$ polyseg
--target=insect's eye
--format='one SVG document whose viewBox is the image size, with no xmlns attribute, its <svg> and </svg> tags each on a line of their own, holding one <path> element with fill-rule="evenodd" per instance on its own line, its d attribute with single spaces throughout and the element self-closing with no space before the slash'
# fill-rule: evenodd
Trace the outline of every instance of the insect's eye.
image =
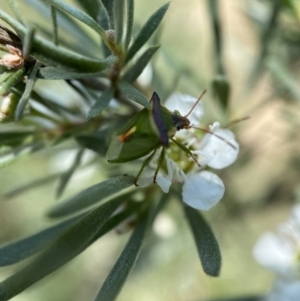
<svg viewBox="0 0 300 301">
<path fill-rule="evenodd" d="M 176 110 L 172 113 L 179 116 L 181 116 L 180 112 L 177 110 Z"/>
</svg>

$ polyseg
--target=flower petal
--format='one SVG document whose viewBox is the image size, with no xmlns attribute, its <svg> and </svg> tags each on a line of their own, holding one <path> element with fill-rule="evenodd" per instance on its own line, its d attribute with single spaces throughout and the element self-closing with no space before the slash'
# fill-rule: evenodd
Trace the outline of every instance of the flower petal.
<svg viewBox="0 0 300 301">
<path fill-rule="evenodd" d="M 296 251 L 293 244 L 288 238 L 281 235 L 277 235 L 271 232 L 267 232 L 260 237 L 254 248 L 253 254 L 256 260 L 263 266 L 280 274 L 284 276 L 290 276 L 295 273 L 296 265 Z"/>
<path fill-rule="evenodd" d="M 146 187 L 152 184 L 153 184 L 154 174 L 155 171 L 153 169 L 145 168 L 139 178 L 137 182 L 137 185 L 141 187 Z M 163 192 L 168 193 L 172 182 L 169 178 L 165 176 L 161 173 L 159 172 L 156 178 L 156 182 L 161 188 Z"/>
<path fill-rule="evenodd" d="M 267 301 L 297 301 L 299 300 L 300 290 L 300 282 L 299 280 L 293 281 L 282 278 L 280 278 L 275 281 L 272 289 L 270 293 L 264 300 Z"/>
<path fill-rule="evenodd" d="M 188 205 L 196 209 L 204 210 L 208 210 L 219 202 L 219 200 L 223 197 L 225 189 L 222 180 L 218 176 L 211 172 L 207 171 L 204 171 L 188 176 L 183 186 L 182 194 L 184 202 Z"/>
<path fill-rule="evenodd" d="M 165 105 L 169 110 L 174 111 L 176 110 L 180 112 L 180 114 L 185 115 L 188 113 L 197 100 L 198 99 L 189 95 L 183 94 L 177 92 L 172 94 L 168 97 L 168 98 L 165 103 Z M 204 114 L 203 106 L 201 102 L 194 108 L 194 109 L 188 117 L 191 123 L 195 125 L 199 125 L 199 122 L 201 118 Z"/>
<path fill-rule="evenodd" d="M 239 144 L 236 142 L 234 134 L 228 129 L 214 128 L 216 122 L 212 128 L 213 133 L 223 138 L 223 140 L 211 134 L 206 134 L 203 138 L 200 145 L 196 148 L 200 150 L 193 153 L 202 155 L 200 159 L 200 164 L 204 164 L 216 169 L 221 169 L 226 167 L 232 164 L 236 159 L 238 155 L 239 149 Z"/>
</svg>

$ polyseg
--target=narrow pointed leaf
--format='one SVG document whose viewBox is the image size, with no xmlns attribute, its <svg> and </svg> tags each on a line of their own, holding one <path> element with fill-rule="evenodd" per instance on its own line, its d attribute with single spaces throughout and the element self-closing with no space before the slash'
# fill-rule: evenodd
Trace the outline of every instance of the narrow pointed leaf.
<svg viewBox="0 0 300 301">
<path fill-rule="evenodd" d="M 132 34 L 133 25 L 134 15 L 134 0 L 126 0 L 127 4 L 127 13 L 126 26 L 126 30 L 124 46 L 125 51 L 127 50 L 130 43 L 131 38 Z"/>
<path fill-rule="evenodd" d="M 15 0 L 7 0 L 8 3 L 14 13 L 16 17 L 21 23 L 25 24 L 24 19 L 20 11 L 19 7 L 16 2 Z"/>
<path fill-rule="evenodd" d="M 140 92 L 127 83 L 125 82 L 121 82 L 120 84 L 119 82 L 119 87 L 122 93 L 129 99 L 143 106 L 148 108 L 149 106 L 149 100 Z"/>
<path fill-rule="evenodd" d="M 216 69 L 217 73 L 224 74 L 224 69 L 222 59 L 222 32 L 221 30 L 222 26 L 221 21 L 219 15 L 219 0 L 208 0 L 207 2 L 208 4 L 212 26 L 213 29 L 215 50 L 216 56 L 215 54 Z"/>
<path fill-rule="evenodd" d="M 105 281 L 103 284 L 94 301 L 100 301 L 104 300 L 107 301 L 111 301 L 115 300 L 122 288 L 130 272 L 137 257 L 143 241 L 147 228 L 150 210 L 148 210 L 146 214 L 140 218 L 140 220 L 135 229 L 129 240 Z"/>
<path fill-rule="evenodd" d="M 22 144 L 24 140 L 34 134 L 35 133 L 31 130 L 27 130 L 23 129 L 25 130 L 16 130 L 4 131 L 0 131 L 0 146 L 9 146 L 14 147 L 19 145 Z"/>
<path fill-rule="evenodd" d="M 8 200 L 17 196 L 23 193 L 25 193 L 29 190 L 43 185 L 53 181 L 57 179 L 61 174 L 61 171 L 60 173 L 52 174 L 42 178 L 40 178 L 37 180 L 32 181 L 22 186 L 18 187 L 3 194 L 2 196 L 4 200 Z"/>
<path fill-rule="evenodd" d="M 131 47 L 130 47 L 126 57 L 126 62 L 127 62 L 132 59 L 137 52 L 148 40 L 152 35 L 162 20 L 169 6 L 169 3 L 167 3 L 164 5 L 155 12 L 149 19 L 143 27 L 134 41 Z"/>
<path fill-rule="evenodd" d="M 33 39 L 35 32 L 35 28 L 31 26 L 30 26 L 27 31 L 25 35 L 23 43 L 22 52 L 24 58 L 26 61 L 29 57 L 31 50 Z"/>
<path fill-rule="evenodd" d="M 119 204 L 119 201 L 115 202 L 111 201 L 96 209 L 86 215 L 77 223 L 66 231 L 58 238 L 53 241 L 46 250 L 42 252 L 30 263 L 17 272 L 0 283 L 0 301 L 4 301 L 8 300 L 59 268 L 71 260 L 85 250 L 91 243 L 95 235 Z"/>
<path fill-rule="evenodd" d="M 131 176 L 118 176 L 92 186 L 86 189 L 74 196 L 69 198 L 65 201 L 60 203 L 52 208 L 47 216 L 51 217 L 59 217 L 70 214 L 88 207 L 95 204 L 103 199 L 133 185 L 135 177 Z"/>
<path fill-rule="evenodd" d="M 100 229 L 96 235 L 95 234 L 94 240 L 96 240 L 103 236 L 107 233 L 113 229 L 117 226 L 135 213 L 137 213 L 139 210 L 144 204 L 140 203 L 135 205 L 134 208 L 130 208 L 123 211 L 118 214 L 112 216 Z"/>
<path fill-rule="evenodd" d="M 89 76 L 100 77 L 98 76 L 103 76 L 103 74 L 100 69 L 95 73 L 82 73 L 70 72 L 59 69 L 52 67 L 42 67 L 44 68 L 40 68 L 37 74 L 37 78 L 51 80 L 59 80 L 72 79 L 76 79 L 85 78 Z M 114 57 L 111 57 L 111 65 L 115 61 Z M 107 68 L 107 64 L 103 64 L 103 70 Z M 107 60 L 107 63 L 109 63 L 109 60 Z"/>
<path fill-rule="evenodd" d="M 140 57 L 137 61 L 132 67 L 131 69 L 130 69 L 124 74 L 123 79 L 128 82 L 131 83 L 135 81 L 142 72 L 149 62 L 154 54 L 160 46 L 158 44 L 157 46 L 149 47 Z"/>
<path fill-rule="evenodd" d="M 96 22 L 100 12 L 101 8 L 100 3 L 100 1 L 90 0 L 76 0 L 77 3 L 86 11 L 88 15 L 92 16 L 92 17 Z"/>
<path fill-rule="evenodd" d="M 58 45 L 58 34 L 57 17 L 57 10 L 52 6 L 50 6 L 51 16 L 53 31 L 53 43 L 56 45 Z"/>
<path fill-rule="evenodd" d="M 114 9 L 115 27 L 115 41 L 116 45 L 121 46 L 121 48 L 124 26 L 124 1 L 126 0 L 114 0 Z"/>
<path fill-rule="evenodd" d="M 64 69 L 71 72 L 81 72 L 90 73 L 102 71 L 104 67 L 108 67 L 117 59 L 114 57 L 108 57 L 107 59 L 101 60 L 91 59 L 71 52 L 67 50 L 63 49 L 44 39 L 36 35 L 35 35 L 33 39 L 33 43 L 32 48 L 31 55 L 46 65 Z M 25 36 L 27 29 L 20 23 L 15 20 L 7 14 L 0 10 L 0 18 L 6 22 L 16 30 L 21 36 Z"/>
<path fill-rule="evenodd" d="M 23 67 L 11 73 L 9 73 L 9 76 L 6 80 L 6 81 L 1 84 L 0 89 L 0 96 L 2 96 L 8 94 L 10 91 L 15 85 L 22 80 L 26 73 L 26 69 Z"/>
<path fill-rule="evenodd" d="M 104 7 L 107 14 L 108 19 L 109 23 L 109 29 L 114 29 L 115 25 L 114 24 L 114 0 L 101 0 L 101 2 Z"/>
<path fill-rule="evenodd" d="M 36 80 L 36 74 L 38 69 L 40 65 L 37 61 L 34 66 L 30 72 L 27 79 L 26 84 L 25 90 L 17 106 L 15 114 L 15 120 L 18 121 L 20 120 L 23 114 L 25 107 L 28 102 Z"/>
<path fill-rule="evenodd" d="M 48 245 L 51 241 L 53 239 L 61 234 L 65 230 L 73 225 L 83 217 L 87 213 L 84 213 L 53 226 L 35 234 L 13 242 L 3 246 L 0 246 L 0 266 L 6 266 L 20 261 L 26 258 L 35 254 L 40 251 Z"/>
<path fill-rule="evenodd" d="M 190 225 L 201 262 L 204 272 L 209 275 L 215 277 L 219 275 L 221 267 L 221 255 L 218 243 L 212 231 L 209 226 L 198 211 L 186 205 L 184 205 L 185 212 Z"/>
<path fill-rule="evenodd" d="M 75 157 L 74 161 L 69 169 L 61 176 L 59 184 L 56 195 L 57 198 L 61 196 L 72 176 L 76 170 L 79 165 L 80 165 L 81 159 L 83 155 L 84 151 L 84 149 L 80 149 L 77 153 L 76 157 Z"/>
<path fill-rule="evenodd" d="M 65 2 L 58 0 L 43 0 L 43 1 L 48 3 L 58 9 L 73 16 L 75 18 L 79 20 L 87 25 L 100 34 L 100 35 L 104 41 L 107 41 L 107 37 L 103 28 L 92 18 L 88 15 L 82 11 L 73 6 L 70 5 Z"/>
<path fill-rule="evenodd" d="M 87 118 L 87 120 L 90 120 L 97 116 L 106 108 L 113 97 L 113 89 L 110 87 L 104 91 L 94 105 L 93 105 L 88 113 Z"/>
<path fill-rule="evenodd" d="M 224 75 L 219 74 L 213 79 L 212 86 L 214 95 L 216 96 L 220 103 L 223 108 L 226 109 L 228 108 L 228 104 L 230 96 L 230 84 L 226 76 Z"/>
<path fill-rule="evenodd" d="M 70 39 L 60 39 L 59 43 L 67 48 L 72 49 L 77 52 L 84 54 L 84 53 L 90 57 L 96 58 L 94 49 L 98 47 L 98 44 L 95 39 L 92 38 L 91 35 L 87 35 L 86 31 L 80 23 L 70 15 L 62 12 L 56 9 L 57 20 L 59 25 L 60 32 L 65 31 L 68 35 Z M 38 12 L 39 16 L 48 19 L 49 17 L 49 5 L 43 2 L 34 0 L 23 0 L 27 6 L 31 8 L 36 12 Z M 47 28 L 39 24 L 39 31 L 43 33 L 44 35 L 53 40 L 53 33 Z"/>
<path fill-rule="evenodd" d="M 105 129 L 94 133 L 92 134 L 85 134 L 76 136 L 76 141 L 82 146 L 86 148 L 90 149 L 99 154 L 103 156 L 105 156 L 107 149 L 106 145 L 105 145 L 109 130 Z"/>
</svg>

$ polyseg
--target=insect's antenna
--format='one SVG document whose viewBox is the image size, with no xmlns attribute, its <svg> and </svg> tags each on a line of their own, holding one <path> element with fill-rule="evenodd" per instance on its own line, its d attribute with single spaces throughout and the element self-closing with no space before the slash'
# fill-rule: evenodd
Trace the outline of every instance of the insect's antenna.
<svg viewBox="0 0 300 301">
<path fill-rule="evenodd" d="M 227 128 L 235 124 L 240 122 L 251 118 L 250 116 L 246 116 L 244 117 L 230 121 L 225 127 L 226 128 Z"/>
<path fill-rule="evenodd" d="M 184 116 L 182 117 L 186 117 L 185 118 L 189 116 L 199 102 L 203 96 L 206 92 L 206 90 L 204 90 L 197 100 L 192 107 L 188 113 L 189 114 L 187 114 Z"/>
<path fill-rule="evenodd" d="M 220 136 L 217 134 L 216 134 L 209 130 L 204 128 L 194 127 L 196 126 L 190 126 L 190 128 L 192 128 L 200 130 L 206 133 L 208 133 L 214 136 L 223 141 L 231 147 L 236 150 L 237 150 L 237 147 L 224 138 Z"/>
</svg>

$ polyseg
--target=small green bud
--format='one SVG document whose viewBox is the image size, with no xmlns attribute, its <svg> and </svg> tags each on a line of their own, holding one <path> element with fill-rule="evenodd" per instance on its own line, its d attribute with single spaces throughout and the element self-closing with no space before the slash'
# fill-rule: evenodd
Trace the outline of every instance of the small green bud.
<svg viewBox="0 0 300 301">
<path fill-rule="evenodd" d="M 109 41 L 111 44 L 115 44 L 115 30 L 109 29 L 110 30 L 106 30 L 105 32 Z"/>
</svg>

